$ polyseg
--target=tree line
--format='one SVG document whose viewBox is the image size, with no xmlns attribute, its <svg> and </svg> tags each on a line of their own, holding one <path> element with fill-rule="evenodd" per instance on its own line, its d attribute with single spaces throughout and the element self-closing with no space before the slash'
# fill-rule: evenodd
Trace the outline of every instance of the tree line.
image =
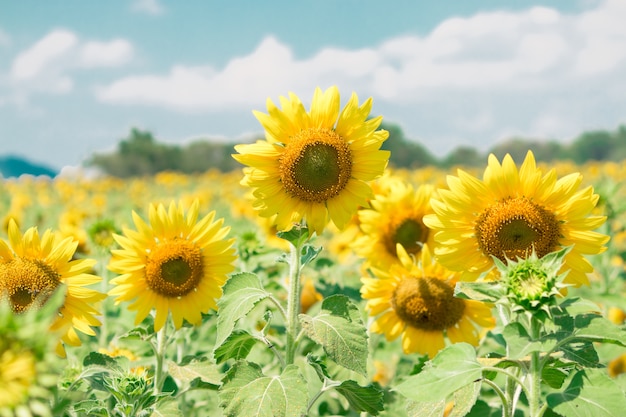
<svg viewBox="0 0 626 417">
<path fill-rule="evenodd" d="M 382 149 L 391 151 L 390 167 L 413 169 L 429 166 L 444 168 L 460 165 L 469 166 L 484 166 L 488 154 L 493 153 L 500 159 L 508 153 L 517 161 L 522 161 L 529 148 L 533 151 L 537 161 L 548 162 L 558 160 L 569 160 L 580 165 L 591 160 L 600 161 L 626 161 L 626 126 L 620 126 L 614 131 L 599 130 L 584 132 L 567 145 L 554 140 L 543 141 L 521 138 L 513 138 L 496 145 L 486 152 L 480 152 L 476 148 L 465 146 L 458 147 L 442 158 L 437 158 L 420 142 L 407 138 L 400 127 L 394 124 L 382 124 L 382 128 L 389 131 L 389 139 L 384 142 Z M 151 132 L 133 128 L 127 138 L 122 139 L 114 152 L 106 154 L 95 154 L 87 161 L 87 165 L 95 167 L 110 175 L 122 178 L 152 175 L 162 171 L 175 171 L 187 174 L 199 173 L 214 169 L 224 172 L 241 169 L 242 165 L 235 161 L 232 157 L 236 143 L 202 139 L 183 145 L 168 144 L 157 141 Z"/>
</svg>

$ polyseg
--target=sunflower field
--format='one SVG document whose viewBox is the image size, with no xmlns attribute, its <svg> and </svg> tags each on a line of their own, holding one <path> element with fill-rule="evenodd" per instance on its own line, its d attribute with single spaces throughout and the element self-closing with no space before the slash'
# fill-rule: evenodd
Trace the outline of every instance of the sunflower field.
<svg viewBox="0 0 626 417">
<path fill-rule="evenodd" d="M 521 161 L 490 155 L 481 169 L 460 166 L 447 172 L 430 166 L 410 171 L 388 167 L 389 152 L 380 148 L 389 135 L 380 126 L 383 117 L 371 117 L 372 98 L 361 102 L 354 93 L 342 108 L 338 89 L 316 90 L 308 110 L 294 93 L 267 103 L 267 112 L 253 112 L 265 131 L 265 140 L 235 146 L 233 156 L 243 170 L 227 173 L 212 170 L 195 176 L 169 172 L 141 178 L 22 177 L 0 181 L 0 416 L 187 416 L 298 417 L 303 416 L 472 417 L 622 416 L 626 406 L 626 268 L 626 165 L 610 163 L 537 163 L 531 149 Z"/>
</svg>

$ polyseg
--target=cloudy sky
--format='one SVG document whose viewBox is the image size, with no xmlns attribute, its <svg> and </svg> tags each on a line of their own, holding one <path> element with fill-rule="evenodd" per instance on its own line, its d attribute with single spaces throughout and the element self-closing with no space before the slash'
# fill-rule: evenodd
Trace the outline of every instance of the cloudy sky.
<svg viewBox="0 0 626 417">
<path fill-rule="evenodd" d="M 151 131 L 159 141 L 182 144 L 200 137 L 242 141 L 262 131 L 251 110 L 265 110 L 265 100 L 294 92 L 308 104 L 315 87 L 338 86 L 345 100 L 354 90 L 361 100 L 371 96 L 374 100 L 373 112 L 402 127 L 406 136 L 422 143 L 438 157 L 461 145 L 473 145 L 484 151 L 497 142 L 513 136 L 570 141 L 584 129 L 614 129 L 626 121 L 626 0 L 488 0 L 438 1 L 395 0 L 235 1 L 200 0 L 20 1 L 0 0 L 0 154 L 15 154 L 57 168 L 80 164 L 95 152 L 111 152 L 133 127 Z"/>
</svg>

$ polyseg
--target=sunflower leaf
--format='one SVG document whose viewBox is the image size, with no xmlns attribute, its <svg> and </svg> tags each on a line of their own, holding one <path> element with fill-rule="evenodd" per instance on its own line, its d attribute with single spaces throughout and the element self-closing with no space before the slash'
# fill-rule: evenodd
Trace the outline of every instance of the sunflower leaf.
<svg viewBox="0 0 626 417">
<path fill-rule="evenodd" d="M 304 415 L 308 404 L 308 389 L 306 381 L 300 373 L 299 368 L 294 365 L 288 365 L 280 376 L 265 376 L 258 364 L 239 361 L 228 372 L 223 381 L 223 386 L 219 393 L 220 405 L 224 410 L 225 416 L 252 417 L 287 417 Z"/>
<path fill-rule="evenodd" d="M 358 308 L 351 302 L 347 296 L 338 294 L 326 298 L 322 303 L 320 312 L 313 317 L 303 314 L 299 316 L 304 332 L 314 341 L 320 344 L 328 356 L 338 364 L 348 369 L 359 373 L 363 375 L 367 375 L 368 340 L 367 333 Z"/>
<path fill-rule="evenodd" d="M 150 417 L 182 417 L 183 415 L 180 409 L 176 400 L 170 399 L 169 398 L 162 401 L 157 402 L 156 406 L 150 415 Z"/>
<path fill-rule="evenodd" d="M 455 287 L 455 297 L 477 301 L 494 303 L 501 299 L 505 294 L 505 290 L 501 283 L 497 282 L 458 282 Z"/>
<path fill-rule="evenodd" d="M 220 385 L 222 375 L 216 365 L 206 360 L 196 360 L 198 361 L 193 361 L 186 365 L 180 366 L 170 360 L 168 363 L 168 372 L 170 376 L 176 380 L 180 389 L 185 390 L 190 388 L 199 386 L 198 379 L 202 382 L 216 387 Z"/>
<path fill-rule="evenodd" d="M 348 400 L 351 409 L 358 412 L 366 412 L 372 415 L 378 415 L 378 413 L 384 409 L 383 398 L 383 391 L 371 384 L 365 387 L 361 386 L 356 382 L 352 380 L 346 380 L 334 389 Z"/>
<path fill-rule="evenodd" d="M 226 340 L 232 333 L 238 320 L 246 316 L 255 306 L 259 302 L 272 295 L 264 289 L 258 276 L 252 273 L 239 273 L 233 275 L 226 283 L 223 288 L 223 295 L 218 301 L 217 333 L 215 346 L 218 348 L 223 345 Z"/>
<path fill-rule="evenodd" d="M 604 371 L 595 369 L 587 369 L 576 372 L 571 379 L 566 389 L 562 392 L 549 394 L 546 399 L 548 406 L 561 415 L 571 417 L 598 416 L 616 417 L 622 416 L 626 407 L 626 396 L 614 380 L 607 376 Z"/>
<path fill-rule="evenodd" d="M 482 375 L 482 367 L 476 358 L 476 353 L 474 347 L 466 343 L 457 343 L 444 349 L 428 363 L 420 373 L 409 377 L 395 387 L 395 390 L 410 400 L 418 402 L 437 402 L 445 399 L 456 391 L 481 379 Z"/>
<path fill-rule="evenodd" d="M 214 354 L 217 365 L 229 359 L 234 359 L 236 360 L 245 359 L 256 342 L 257 341 L 254 337 L 244 330 L 234 330 L 222 345 L 215 349 Z"/>
</svg>

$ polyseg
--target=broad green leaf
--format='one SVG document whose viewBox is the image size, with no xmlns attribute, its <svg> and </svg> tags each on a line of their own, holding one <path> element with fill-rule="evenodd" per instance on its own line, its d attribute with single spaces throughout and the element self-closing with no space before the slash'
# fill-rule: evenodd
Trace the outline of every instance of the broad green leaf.
<svg viewBox="0 0 626 417">
<path fill-rule="evenodd" d="M 495 281 L 496 282 L 457 282 L 455 289 L 455 296 L 459 298 L 469 299 L 478 301 L 494 303 L 502 298 L 504 294 L 504 290 L 502 286 L 499 282 Z"/>
<path fill-rule="evenodd" d="M 592 342 L 584 341 L 585 342 L 571 343 L 559 348 L 563 352 L 565 358 L 577 363 L 583 367 L 599 367 L 599 357 Z"/>
<path fill-rule="evenodd" d="M 239 417 L 298 417 L 305 413 L 308 403 L 308 387 L 306 381 L 301 375 L 297 366 L 293 365 L 288 365 L 280 376 L 269 377 L 264 375 L 259 365 L 242 361 L 235 364 L 228 372 L 224 380 L 222 389 L 219 394 L 220 404 L 226 416 Z"/>
<path fill-rule="evenodd" d="M 168 372 L 170 376 L 176 380 L 181 390 L 187 389 L 191 386 L 193 381 L 198 379 L 201 381 L 209 384 L 215 386 L 221 385 L 221 381 L 222 375 L 216 365 L 205 360 L 204 361 L 196 360 L 182 366 L 178 365 L 172 361 L 168 362 Z"/>
<path fill-rule="evenodd" d="M 454 405 L 447 417 L 462 417 L 467 415 L 473 407 L 479 395 L 481 388 L 482 381 L 478 381 L 465 386 L 454 392 L 452 400 Z"/>
<path fill-rule="evenodd" d="M 582 314 L 575 316 L 574 321 L 575 335 L 577 339 L 582 338 L 591 341 L 609 343 L 616 343 L 626 347 L 626 331 L 609 321 L 609 320 L 598 314 Z"/>
<path fill-rule="evenodd" d="M 446 400 L 441 400 L 434 402 L 416 402 L 408 400 L 406 408 L 407 416 L 410 417 L 443 417 L 445 412 Z"/>
<path fill-rule="evenodd" d="M 626 395 L 613 380 L 608 377 L 604 371 L 596 369 L 586 369 L 575 373 L 564 392 L 549 394 L 546 399 L 549 407 L 562 416 L 573 417 L 622 417 L 626 409 Z"/>
<path fill-rule="evenodd" d="M 86 416 L 101 417 L 108 417 L 109 414 L 105 405 L 104 401 L 100 400 L 92 399 L 88 399 L 75 403 L 73 407 L 74 412 L 78 413 L 78 415 Z"/>
<path fill-rule="evenodd" d="M 83 360 L 83 367 L 98 366 L 111 369 L 112 370 L 117 370 L 121 371 L 121 368 L 118 362 L 118 359 L 102 353 L 96 352 L 90 352 Z"/>
<path fill-rule="evenodd" d="M 255 274 L 249 273 L 239 273 L 232 276 L 226 283 L 223 288 L 223 295 L 218 301 L 217 333 L 215 346 L 220 347 L 231 334 L 237 321 L 247 315 L 254 307 L 259 302 L 270 296 L 270 293 L 263 289 L 260 279 Z"/>
<path fill-rule="evenodd" d="M 397 386 L 395 390 L 410 400 L 420 402 L 437 402 L 445 399 L 459 389 L 482 378 L 482 367 L 477 361 L 474 347 L 466 343 L 457 343 L 444 349 L 428 363 L 420 373 L 409 377 Z"/>
<path fill-rule="evenodd" d="M 257 341 L 255 338 L 246 331 L 238 329 L 233 331 L 230 336 L 226 339 L 222 345 L 215 349 L 214 353 L 215 359 L 218 364 L 230 359 L 240 360 L 241 359 L 245 359 L 250 352 L 252 348 Z"/>
<path fill-rule="evenodd" d="M 383 391 L 371 384 L 367 386 L 363 387 L 353 380 L 347 380 L 342 382 L 339 386 L 335 387 L 335 390 L 344 396 L 348 401 L 352 410 L 359 412 L 366 412 L 372 415 L 378 415 L 378 413 L 384 409 L 383 398 Z"/>
<path fill-rule="evenodd" d="M 306 245 L 302 248 L 301 259 L 301 266 L 303 267 L 315 259 L 316 259 L 319 254 L 322 250 L 324 248 L 320 247 L 315 247 L 311 245 Z"/>
<path fill-rule="evenodd" d="M 183 417 L 183 414 L 179 408 L 176 400 L 170 399 L 166 399 L 158 402 L 150 417 Z"/>
<path fill-rule="evenodd" d="M 523 358 L 533 352 L 542 350 L 543 346 L 539 341 L 531 341 L 527 331 L 521 323 L 514 322 L 509 324 L 503 329 L 502 334 L 506 341 L 508 349 L 508 358 L 514 360 Z"/>
<path fill-rule="evenodd" d="M 480 381 L 465 386 L 455 392 L 449 400 L 441 400 L 434 402 L 419 402 L 407 401 L 407 411 L 408 417 L 444 417 L 463 417 L 467 415 L 474 406 L 477 400 L 481 387 Z M 454 405 L 446 415 L 445 412 L 447 403 Z"/>
<path fill-rule="evenodd" d="M 304 314 L 300 314 L 300 321 L 305 332 L 310 338 L 321 345 L 328 356 L 341 366 L 364 375 L 367 374 L 368 340 L 366 329 L 363 323 L 358 308 L 344 295 L 334 295 L 325 299 L 322 303 L 320 312 L 313 317 Z"/>
</svg>

